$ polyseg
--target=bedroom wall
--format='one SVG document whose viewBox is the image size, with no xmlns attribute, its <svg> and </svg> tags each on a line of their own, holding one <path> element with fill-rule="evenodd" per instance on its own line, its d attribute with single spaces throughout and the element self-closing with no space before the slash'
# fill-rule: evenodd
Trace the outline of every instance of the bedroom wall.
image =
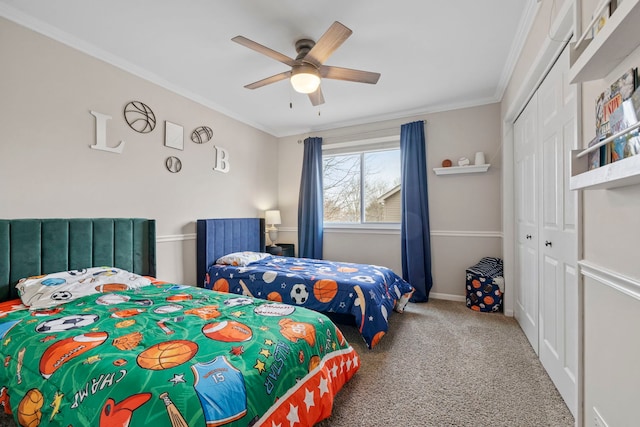
<svg viewBox="0 0 640 427">
<path fill-rule="evenodd" d="M 158 278 L 195 285 L 195 220 L 199 218 L 261 216 L 264 210 L 277 206 L 277 139 L 130 73 L 0 17 L 0 97 L 0 160 L 0 218 L 52 217 L 147 217 L 157 219 Z M 123 107 L 132 100 L 142 101 L 151 107 L 157 118 L 156 128 L 148 134 L 137 133 L 128 126 L 122 115 Z M 113 117 L 107 123 L 107 145 L 114 148 L 122 139 L 125 143 L 122 154 L 90 149 L 96 142 L 96 123 L 90 109 Z M 166 120 L 184 126 L 184 151 L 164 147 L 164 124 Z M 214 131 L 213 141 L 196 145 L 190 139 L 191 130 L 201 125 L 210 126 Z M 216 145 L 228 151 L 229 173 L 214 171 Z M 173 175 L 165 167 L 165 158 L 176 155 L 182 162 L 182 171 Z"/>
<path fill-rule="evenodd" d="M 640 227 L 640 186 L 635 185 L 611 190 L 582 190 L 582 211 L 582 298 L 581 302 L 583 345 L 582 359 L 583 367 L 582 389 L 584 402 L 578 425 L 592 426 L 601 425 L 632 425 L 637 419 L 636 398 L 640 381 L 640 371 L 637 366 L 640 354 L 637 326 L 640 321 L 640 264 L 637 260 L 637 244 Z M 546 0 L 542 2 L 536 21 L 503 99 L 503 119 L 507 116 L 509 109 L 527 89 L 521 84 L 544 48 L 551 42 L 548 37 L 551 14 L 571 2 L 558 3 Z M 578 85 L 581 92 L 581 147 L 586 148 L 588 143 L 595 135 L 595 101 L 598 95 L 627 69 L 640 66 L 640 47 L 604 78 Z M 581 6 L 580 19 L 587 24 L 599 0 L 579 0 L 575 3 Z M 510 241 L 509 224 L 505 224 L 505 240 Z M 511 151 L 505 144 L 505 156 Z M 596 420 L 596 411 L 604 422 Z M 510 191 L 505 180 L 505 192 Z M 505 160 L 505 169 L 510 168 Z"/>
<path fill-rule="evenodd" d="M 499 103 L 474 107 L 323 131 L 281 138 L 279 142 L 279 202 L 283 223 L 280 228 L 279 241 L 297 243 L 297 210 L 303 148 L 302 140 L 309 136 L 322 136 L 327 143 L 369 138 L 398 131 L 402 124 L 418 120 L 426 120 L 425 134 L 426 138 L 433 274 L 434 280 L 431 297 L 464 300 L 465 292 L 465 269 L 476 263 L 484 256 L 502 256 L 500 179 L 501 171 Z M 324 228 L 324 259 L 385 265 L 402 275 L 399 227 L 395 229 L 366 228 L 362 229 L 346 228 Z M 436 176 L 432 169 L 441 166 L 442 159 L 449 158 L 456 164 L 460 157 L 466 156 L 473 162 L 476 151 L 483 151 L 491 166 L 487 173 Z"/>
</svg>

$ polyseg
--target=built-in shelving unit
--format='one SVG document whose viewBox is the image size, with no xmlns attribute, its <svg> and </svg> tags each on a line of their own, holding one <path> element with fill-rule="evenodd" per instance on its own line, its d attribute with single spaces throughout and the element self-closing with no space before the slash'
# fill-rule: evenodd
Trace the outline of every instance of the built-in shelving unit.
<svg viewBox="0 0 640 427">
<path fill-rule="evenodd" d="M 491 164 L 484 164 L 482 165 L 478 165 L 456 166 L 448 167 L 432 168 L 436 175 L 448 175 L 453 174 L 474 173 L 487 172 Z"/>
<path fill-rule="evenodd" d="M 571 44 L 571 65 L 569 76 L 571 83 L 577 83 L 600 79 L 604 78 L 640 45 L 640 32 L 638 28 L 640 21 L 640 0 L 624 0 L 618 6 L 602 29 L 590 40 L 585 40 L 584 34 L 579 40 L 579 45 Z M 595 149 L 595 146 L 585 150 L 572 150 L 571 155 L 571 171 L 570 186 L 571 190 L 588 189 L 607 189 L 631 185 L 640 184 L 640 155 L 626 158 L 588 171 L 588 160 L 587 151 Z M 592 30 L 588 27 L 586 33 Z"/>
</svg>

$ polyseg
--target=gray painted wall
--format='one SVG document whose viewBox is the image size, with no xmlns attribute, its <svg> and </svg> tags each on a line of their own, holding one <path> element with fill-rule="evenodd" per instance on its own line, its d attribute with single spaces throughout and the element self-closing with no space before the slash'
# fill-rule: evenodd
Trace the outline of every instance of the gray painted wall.
<svg viewBox="0 0 640 427">
<path fill-rule="evenodd" d="M 217 217 L 261 216 L 264 210 L 277 206 L 277 140 L 273 137 L 124 71 L 0 17 L 0 50 L 2 61 L 0 84 L 0 160 L 0 218 L 38 217 L 147 217 L 157 219 L 158 249 L 158 276 L 164 280 L 195 285 L 195 219 Z M 126 124 L 122 113 L 125 105 L 132 100 L 143 101 L 153 109 L 157 120 L 157 127 L 149 134 L 137 133 Z M 96 141 L 95 119 L 90 110 L 113 116 L 107 123 L 107 145 L 113 146 L 123 139 L 125 144 L 122 154 L 90 149 Z M 164 147 L 164 124 L 166 120 L 184 126 L 184 151 Z M 213 141 L 197 145 L 190 140 L 191 131 L 199 125 L 209 125 L 214 131 Z M 214 144 L 228 151 L 230 168 L 228 173 L 214 172 L 215 158 Z M 165 169 L 165 158 L 176 155 L 182 162 L 182 171 L 174 175 Z"/>
<path fill-rule="evenodd" d="M 370 138 L 397 128 L 398 136 L 402 124 L 418 120 L 426 120 L 425 134 L 427 149 L 428 184 L 432 237 L 433 297 L 463 300 L 465 295 L 465 269 L 476 263 L 484 256 L 502 256 L 500 183 L 501 179 L 500 104 L 490 104 L 481 106 L 410 117 L 403 119 L 380 122 L 282 138 L 279 143 L 279 200 L 283 223 L 281 227 L 280 240 L 297 243 L 297 212 L 303 145 L 297 142 L 309 136 L 320 136 L 331 142 Z M 325 228 L 324 243 L 324 258 L 388 266 L 398 273 L 402 272 L 399 229 L 361 228 Z M 449 158 L 456 164 L 459 157 L 467 157 L 473 162 L 476 151 L 484 151 L 487 163 L 492 163 L 487 173 L 436 176 L 432 168 L 441 167 L 442 160 Z"/>
</svg>

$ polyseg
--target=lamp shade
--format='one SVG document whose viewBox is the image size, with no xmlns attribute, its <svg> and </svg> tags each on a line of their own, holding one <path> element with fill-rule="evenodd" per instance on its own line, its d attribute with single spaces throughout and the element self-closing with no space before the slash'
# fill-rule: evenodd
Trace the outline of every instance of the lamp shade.
<svg viewBox="0 0 640 427">
<path fill-rule="evenodd" d="M 297 92 L 306 94 L 315 92 L 320 84 L 320 77 L 317 69 L 311 65 L 307 64 L 303 64 L 298 66 L 293 66 L 292 73 L 290 80 L 293 87 Z"/>
<path fill-rule="evenodd" d="M 281 224 L 281 218 L 280 211 L 278 210 L 269 210 L 265 212 L 265 223 L 268 224 Z"/>
</svg>

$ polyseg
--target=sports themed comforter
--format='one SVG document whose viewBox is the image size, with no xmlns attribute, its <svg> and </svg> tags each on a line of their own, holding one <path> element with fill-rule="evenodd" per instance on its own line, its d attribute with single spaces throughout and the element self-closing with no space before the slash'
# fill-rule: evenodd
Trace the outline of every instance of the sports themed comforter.
<svg viewBox="0 0 640 427">
<path fill-rule="evenodd" d="M 152 426 L 156 427 L 239 426 L 311 426 L 330 415 L 334 396 L 359 368 L 359 357 L 345 340 L 338 328 L 324 315 L 298 307 L 186 286 L 155 283 L 129 290 L 127 283 L 102 283 L 92 287 L 96 291 L 73 298 L 74 288 L 49 293 L 56 305 L 29 310 L 18 299 L 0 305 L 0 404 L 22 426 Z M 53 287 L 63 285 L 57 278 L 42 286 Z"/>
<path fill-rule="evenodd" d="M 379 266 L 300 258 L 270 256 L 241 266 L 214 264 L 209 268 L 205 281 L 205 287 L 223 292 L 229 292 L 308 308 L 322 312 L 349 314 L 353 315 L 360 332 L 369 348 L 373 348 L 388 330 L 388 317 L 394 308 L 401 313 L 413 292 L 412 286 L 388 268 Z"/>
</svg>

